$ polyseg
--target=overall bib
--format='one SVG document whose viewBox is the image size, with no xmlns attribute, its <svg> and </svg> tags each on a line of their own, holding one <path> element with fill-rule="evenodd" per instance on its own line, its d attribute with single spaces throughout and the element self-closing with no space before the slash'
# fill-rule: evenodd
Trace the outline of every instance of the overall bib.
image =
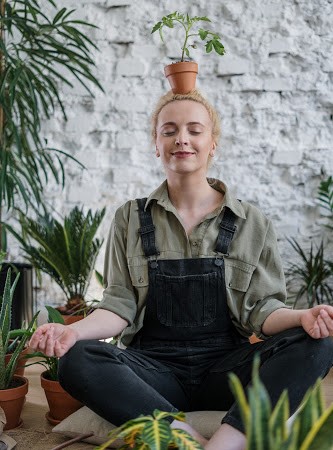
<svg viewBox="0 0 333 450">
<path fill-rule="evenodd" d="M 138 199 L 140 227 L 139 233 L 141 237 L 143 250 L 148 262 L 149 285 L 143 327 L 134 339 L 130 347 L 138 350 L 147 356 L 162 362 L 172 368 L 173 372 L 183 384 L 187 386 L 187 393 L 191 398 L 191 385 L 200 385 L 209 367 L 224 354 L 236 348 L 247 339 L 242 337 L 236 330 L 231 320 L 227 303 L 224 261 L 223 256 L 228 254 L 230 244 L 236 231 L 235 223 L 236 215 L 228 208 L 223 209 L 215 248 L 216 256 L 209 258 L 194 258 L 171 260 L 159 259 L 159 253 L 155 243 L 155 231 L 149 206 L 144 210 L 146 199 Z"/>
</svg>

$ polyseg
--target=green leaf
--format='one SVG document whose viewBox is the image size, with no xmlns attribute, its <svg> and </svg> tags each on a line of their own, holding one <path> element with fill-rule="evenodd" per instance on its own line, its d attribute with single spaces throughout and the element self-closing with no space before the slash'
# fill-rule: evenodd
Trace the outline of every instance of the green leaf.
<svg viewBox="0 0 333 450">
<path fill-rule="evenodd" d="M 333 450 L 333 403 L 315 422 L 312 427 L 301 446 L 300 445 L 300 450 Z"/>
<path fill-rule="evenodd" d="M 211 40 L 207 42 L 205 46 L 206 52 L 206 53 L 210 53 L 212 51 L 213 47 L 213 41 Z"/>
<path fill-rule="evenodd" d="M 175 428 L 173 429 L 172 430 L 172 436 L 174 444 L 180 449 L 187 450 L 203 450 L 203 448 L 200 443 L 195 440 L 190 434 L 185 431 L 180 429 Z"/>
<path fill-rule="evenodd" d="M 151 32 L 152 33 L 156 32 L 158 29 L 159 31 L 162 25 L 162 22 L 161 21 L 157 23 L 156 23 L 152 29 Z"/>
<path fill-rule="evenodd" d="M 208 34 L 208 31 L 201 29 L 199 31 L 199 35 L 202 40 L 205 40 Z"/>
<path fill-rule="evenodd" d="M 142 431 L 141 438 L 143 443 L 144 443 L 152 450 L 167 450 L 172 436 L 169 422 L 163 419 L 159 420 L 154 419 L 154 420 L 146 423 Z"/>
</svg>

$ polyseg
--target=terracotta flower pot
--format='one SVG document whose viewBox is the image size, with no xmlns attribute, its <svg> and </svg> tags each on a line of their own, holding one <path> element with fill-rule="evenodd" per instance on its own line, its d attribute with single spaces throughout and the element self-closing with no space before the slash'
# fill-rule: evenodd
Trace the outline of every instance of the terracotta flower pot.
<svg viewBox="0 0 333 450">
<path fill-rule="evenodd" d="M 179 62 L 171 64 L 165 67 L 164 70 L 165 75 L 169 82 L 173 93 L 178 94 L 185 94 L 189 92 L 195 88 L 196 81 L 196 77 L 198 72 L 198 64 L 194 62 L 187 61 L 185 62 Z"/>
<path fill-rule="evenodd" d="M 15 428 L 22 424 L 22 420 L 20 418 L 26 395 L 28 391 L 28 379 L 24 377 L 18 376 L 14 376 L 14 382 L 16 382 L 16 386 L 5 390 L 0 390 L 0 407 L 4 410 L 7 421 L 4 430 Z"/>
<path fill-rule="evenodd" d="M 25 366 L 26 358 L 23 357 L 30 352 L 30 350 L 27 346 L 20 354 L 20 357 L 18 358 L 17 365 L 15 371 L 15 375 L 24 376 Z M 10 353 L 5 355 L 5 364 L 7 365 L 11 358 L 12 354 Z"/>
<path fill-rule="evenodd" d="M 76 322 L 83 319 L 85 317 L 82 315 L 68 315 L 62 314 L 62 316 L 64 320 L 65 325 L 68 325 Z"/>
<path fill-rule="evenodd" d="M 75 399 L 67 392 L 63 389 L 58 381 L 49 380 L 47 377 L 47 372 L 43 372 L 41 375 L 41 385 L 44 389 L 47 400 L 50 410 L 46 415 L 47 420 L 53 425 L 55 425 L 59 423 L 74 412 L 81 408 L 83 404 Z"/>
</svg>

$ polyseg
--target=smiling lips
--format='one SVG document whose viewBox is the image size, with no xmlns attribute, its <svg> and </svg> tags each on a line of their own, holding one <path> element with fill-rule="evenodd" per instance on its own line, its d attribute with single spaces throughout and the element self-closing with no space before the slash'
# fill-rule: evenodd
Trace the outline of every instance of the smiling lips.
<svg viewBox="0 0 333 450">
<path fill-rule="evenodd" d="M 178 151 L 171 154 L 177 158 L 184 159 L 182 158 L 187 158 L 195 154 L 192 152 L 180 151 Z"/>
</svg>

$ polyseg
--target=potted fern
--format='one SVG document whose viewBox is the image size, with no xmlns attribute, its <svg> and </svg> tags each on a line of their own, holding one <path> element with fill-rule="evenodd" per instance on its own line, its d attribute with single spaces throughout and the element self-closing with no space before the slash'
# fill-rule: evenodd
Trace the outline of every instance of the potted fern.
<svg viewBox="0 0 333 450">
<path fill-rule="evenodd" d="M 22 376 L 15 375 L 15 370 L 22 351 L 28 339 L 31 335 L 35 324 L 36 314 L 26 329 L 20 330 L 10 330 L 13 295 L 19 278 L 20 274 L 16 274 L 14 281 L 11 284 L 11 269 L 9 267 L 1 299 L 0 318 L 0 406 L 5 412 L 7 422 L 4 429 L 16 428 L 21 422 L 20 417 L 26 394 L 28 390 L 28 380 Z M 10 340 L 15 337 L 19 338 L 14 349 L 10 355 L 10 358 L 6 360 L 10 346 Z M 3 261 L 4 255 L 3 252 L 0 256 L 0 266 Z"/>
<path fill-rule="evenodd" d="M 163 29 L 165 28 L 174 29 L 177 24 L 183 28 L 184 33 L 181 45 L 181 54 L 180 61 L 166 66 L 164 72 L 174 93 L 185 94 L 194 89 L 198 70 L 198 63 L 191 61 L 185 61 L 186 57 L 190 59 L 190 48 L 193 49 L 197 48 L 197 44 L 191 42 L 194 37 L 198 38 L 205 43 L 205 49 L 206 53 L 210 53 L 214 50 L 220 56 L 224 55 L 225 51 L 224 47 L 220 40 L 220 35 L 212 31 L 202 28 L 200 28 L 194 31 L 196 25 L 200 22 L 211 22 L 209 18 L 205 16 L 197 16 L 191 17 L 187 14 L 183 14 L 176 11 L 163 17 L 153 27 L 151 33 L 158 31 L 162 42 L 164 42 Z"/>
<path fill-rule="evenodd" d="M 20 243 L 28 261 L 35 267 L 39 276 L 41 272 L 48 274 L 60 287 L 66 298 L 66 304 L 58 309 L 63 314 L 71 317 L 85 314 L 91 309 L 92 305 L 86 301 L 85 297 L 91 278 L 98 253 L 103 243 L 103 239 L 99 239 L 95 237 L 98 228 L 105 214 L 105 207 L 94 214 L 90 208 L 86 214 L 82 208 L 76 206 L 60 221 L 52 217 L 47 213 L 38 216 L 36 220 L 28 218 L 24 215 L 20 214 L 20 221 L 22 233 L 18 234 L 12 227 L 11 231 Z"/>
</svg>

